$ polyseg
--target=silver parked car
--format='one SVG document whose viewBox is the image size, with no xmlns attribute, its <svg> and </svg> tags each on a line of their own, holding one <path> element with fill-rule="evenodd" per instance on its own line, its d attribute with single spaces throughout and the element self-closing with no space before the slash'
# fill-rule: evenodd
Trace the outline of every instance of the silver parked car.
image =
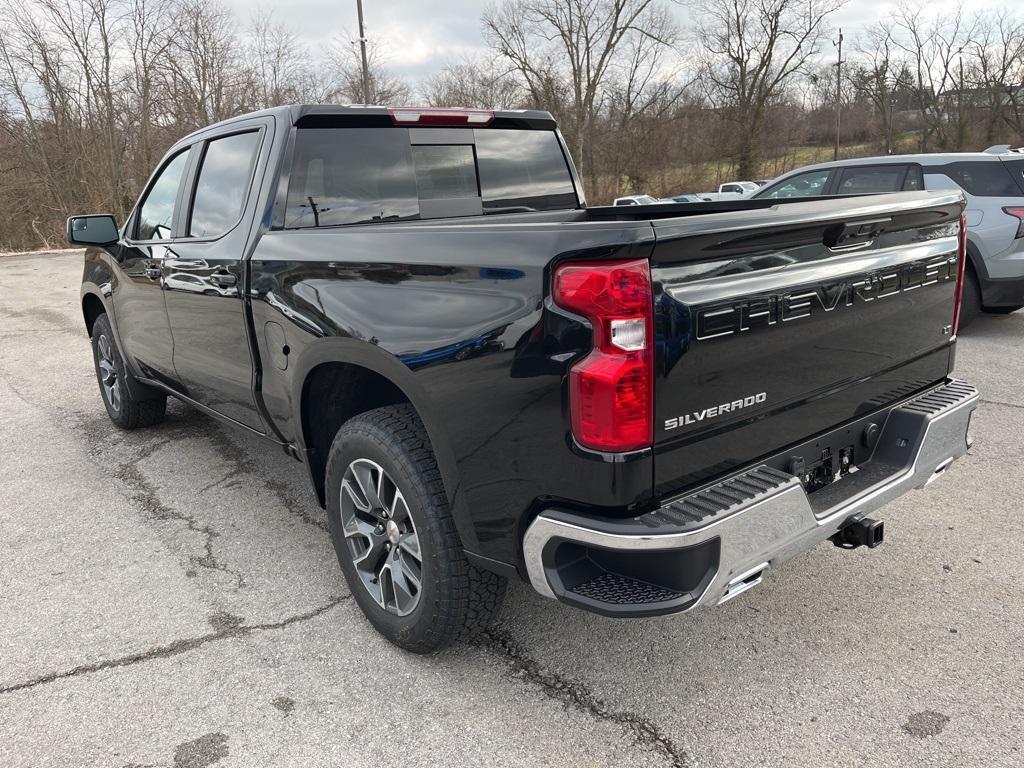
<svg viewBox="0 0 1024 768">
<path fill-rule="evenodd" d="M 965 282 L 961 325 L 981 312 L 1008 313 L 1024 307 L 1024 152 L 1001 147 L 977 153 L 919 154 L 862 158 L 807 166 L 781 176 L 752 195 L 753 199 L 767 199 L 877 193 L 912 190 L 962 190 L 967 200 L 968 247 L 970 279 Z"/>
</svg>

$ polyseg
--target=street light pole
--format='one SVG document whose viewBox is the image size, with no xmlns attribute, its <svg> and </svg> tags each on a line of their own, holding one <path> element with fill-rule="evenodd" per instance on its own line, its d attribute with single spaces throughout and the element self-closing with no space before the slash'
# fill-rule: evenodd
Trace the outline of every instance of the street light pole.
<svg viewBox="0 0 1024 768">
<path fill-rule="evenodd" d="M 833 44 L 838 47 L 838 54 L 836 66 L 837 77 L 836 90 L 836 129 L 834 153 L 834 160 L 839 160 L 840 142 L 841 118 L 841 100 L 842 78 L 842 52 L 843 36 L 841 28 L 839 30 L 838 42 Z"/>
<path fill-rule="evenodd" d="M 369 73 L 366 44 L 367 40 L 364 29 L 364 21 L 362 0 L 356 0 L 358 16 L 359 36 L 359 40 L 361 51 L 362 73 L 362 85 L 363 105 L 369 104 Z"/>
</svg>

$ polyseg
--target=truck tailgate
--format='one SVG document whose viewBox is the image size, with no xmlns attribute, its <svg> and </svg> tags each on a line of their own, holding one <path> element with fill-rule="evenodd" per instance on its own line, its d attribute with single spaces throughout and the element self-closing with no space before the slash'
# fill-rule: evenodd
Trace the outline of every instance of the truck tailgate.
<svg viewBox="0 0 1024 768">
<path fill-rule="evenodd" d="M 889 195 L 784 203 L 768 209 L 654 220 L 656 243 L 652 257 L 657 347 L 655 385 L 655 495 L 660 496 L 694 486 L 886 406 L 944 379 L 952 366 L 952 326 L 958 262 L 958 237 L 963 201 L 959 193 L 900 193 Z M 861 445 L 854 462 L 867 456 Z"/>
</svg>

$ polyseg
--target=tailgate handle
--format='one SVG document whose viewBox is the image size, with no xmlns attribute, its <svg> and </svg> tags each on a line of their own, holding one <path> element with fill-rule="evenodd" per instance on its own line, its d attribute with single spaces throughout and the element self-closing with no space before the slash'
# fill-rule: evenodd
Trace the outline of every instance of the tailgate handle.
<svg viewBox="0 0 1024 768">
<path fill-rule="evenodd" d="M 892 223 L 891 217 L 871 220 L 845 223 L 833 225 L 825 229 L 822 242 L 831 249 L 849 249 L 861 247 L 868 245 L 884 232 L 888 225 Z"/>
</svg>

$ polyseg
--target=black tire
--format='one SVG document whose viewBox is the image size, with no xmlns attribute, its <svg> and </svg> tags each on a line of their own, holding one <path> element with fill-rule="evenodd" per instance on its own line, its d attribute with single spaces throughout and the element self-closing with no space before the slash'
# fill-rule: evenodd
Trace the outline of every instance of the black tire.
<svg viewBox="0 0 1024 768">
<path fill-rule="evenodd" d="M 109 417 L 116 426 L 128 430 L 155 425 L 165 418 L 167 397 L 161 394 L 143 399 L 134 397 L 128 382 L 129 376 L 120 353 L 107 315 L 103 313 L 95 320 L 92 331 L 92 344 L 95 369 L 102 399 Z"/>
<path fill-rule="evenodd" d="M 471 636 L 487 626 L 501 605 L 507 581 L 497 574 L 476 568 L 466 557 L 449 508 L 443 483 L 425 429 L 411 405 L 396 405 L 368 411 L 347 421 L 335 436 L 326 465 L 326 495 L 329 529 L 340 565 L 352 595 L 374 628 L 392 643 L 414 653 L 435 653 L 456 639 Z M 394 513 L 392 520 L 406 519 L 406 535 L 414 536 L 420 561 L 417 573 L 419 581 L 414 606 L 400 616 L 393 572 L 387 577 L 366 560 L 388 563 L 400 560 L 401 533 L 394 545 L 379 539 L 388 550 L 374 556 L 376 538 L 354 530 L 352 490 L 347 490 L 350 505 L 343 523 L 343 479 L 353 487 L 353 467 L 376 466 L 384 474 L 373 495 L 384 501 L 389 487 L 393 499 L 400 493 L 404 500 L 402 514 Z M 388 606 L 385 584 L 389 579 L 396 605 Z M 372 535 L 390 537 L 392 532 L 381 534 L 382 526 L 377 524 Z M 375 571 L 380 577 L 367 584 L 366 578 Z M 386 500 L 380 510 L 387 521 Z M 359 525 L 374 525 L 361 518 Z M 370 496 L 358 491 L 364 502 Z M 360 567 L 355 563 L 360 553 Z M 407 574 L 413 566 L 405 565 Z"/>
<path fill-rule="evenodd" d="M 1010 314 L 1024 308 L 1024 305 L 1014 305 L 1011 306 L 987 307 L 983 310 L 987 313 L 992 314 L 1003 315 Z"/>
<path fill-rule="evenodd" d="M 964 275 L 963 295 L 961 305 L 959 326 L 960 330 L 967 328 L 980 314 L 982 310 L 980 285 L 972 267 L 968 266 Z"/>
</svg>

